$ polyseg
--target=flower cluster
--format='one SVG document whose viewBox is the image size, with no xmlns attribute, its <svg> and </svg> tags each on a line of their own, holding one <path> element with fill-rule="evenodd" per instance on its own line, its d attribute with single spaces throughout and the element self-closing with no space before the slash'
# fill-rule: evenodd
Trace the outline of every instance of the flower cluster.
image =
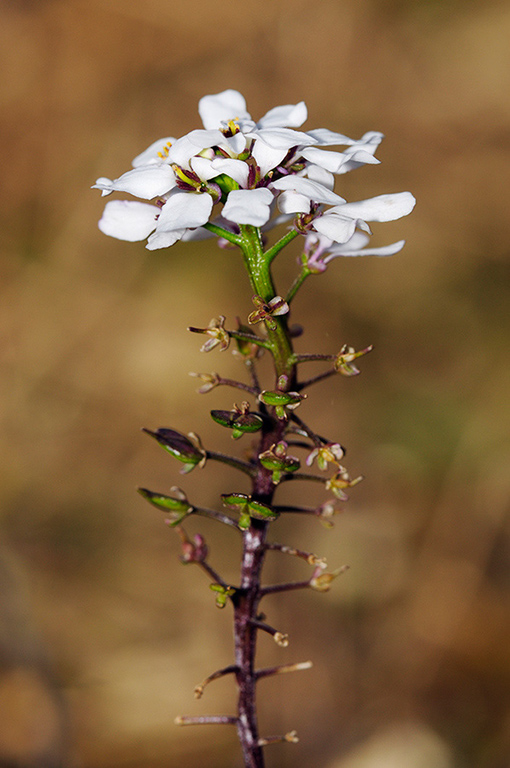
<svg viewBox="0 0 510 768">
<path fill-rule="evenodd" d="M 124 192 L 146 201 L 116 200 L 107 203 L 98 227 L 103 233 L 127 241 L 139 241 L 148 238 L 147 248 L 152 250 L 171 246 L 178 241 L 204 237 L 211 231 L 236 234 L 244 224 L 267 229 L 286 220 L 305 237 L 303 262 L 311 272 L 322 272 L 331 258 L 364 254 L 389 255 L 402 249 L 403 240 L 383 248 L 367 249 L 369 221 L 390 221 L 411 213 L 415 200 L 409 192 L 382 195 L 350 204 L 333 191 L 335 176 L 364 165 L 379 163 L 374 154 L 383 137 L 379 132 L 368 132 L 358 140 L 324 129 L 297 131 L 308 118 L 305 102 L 272 108 L 258 123 L 251 118 L 242 95 L 233 89 L 205 97 L 198 104 L 204 128 L 192 131 L 181 138 L 166 137 L 154 143 L 133 160 L 133 168 L 116 179 L 99 178 L 94 186 L 107 195 L 113 192 Z M 332 146 L 344 147 L 342 151 L 331 151 Z"/>
</svg>

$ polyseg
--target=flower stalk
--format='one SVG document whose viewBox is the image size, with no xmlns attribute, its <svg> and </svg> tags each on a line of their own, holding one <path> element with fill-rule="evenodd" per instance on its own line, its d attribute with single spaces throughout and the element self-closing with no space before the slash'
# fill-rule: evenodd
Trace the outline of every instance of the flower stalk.
<svg viewBox="0 0 510 768">
<path fill-rule="evenodd" d="M 201 352 L 224 352 L 232 347 L 243 363 L 250 383 L 224 378 L 218 373 L 192 374 L 202 380 L 201 395 L 221 385 L 238 390 L 246 400 L 209 413 L 216 425 L 230 430 L 233 439 L 252 443 L 248 455 L 241 459 L 204 447 L 195 432 L 184 434 L 173 429 L 143 430 L 180 463 L 182 475 L 224 464 L 250 478 L 249 494 L 232 489 L 221 495 L 222 511 L 200 505 L 174 485 L 170 495 L 139 488 L 142 497 L 167 515 L 166 523 L 178 533 L 183 564 L 197 564 L 207 577 L 218 608 L 233 607 L 234 663 L 207 676 L 194 690 L 198 699 L 211 682 L 226 675 L 234 677 L 237 689 L 236 715 L 178 716 L 179 725 L 236 725 L 245 768 L 264 768 L 264 747 L 277 742 L 297 743 L 297 733 L 292 730 L 281 736 L 260 735 L 257 714 L 257 683 L 261 678 L 311 668 L 311 661 L 256 669 L 256 654 L 259 632 L 268 633 L 282 650 L 288 646 L 289 636 L 265 621 L 259 609 L 264 596 L 303 588 L 325 593 L 347 566 L 326 572 L 326 560 L 304 549 L 271 541 L 271 524 L 282 514 L 303 514 L 317 518 L 330 528 L 337 503 L 347 501 L 346 491 L 362 479 L 352 479 L 342 463 L 345 451 L 338 442 L 319 435 L 294 412 L 309 396 L 301 392 L 337 373 L 351 378 L 360 372 L 353 363 L 372 349 L 371 345 L 357 352 L 345 344 L 338 353 L 295 353 L 293 343 L 302 331 L 288 324 L 292 301 L 310 276 L 323 273 L 333 259 L 342 256 L 388 256 L 402 249 L 404 241 L 377 248 L 368 248 L 369 221 L 389 221 L 411 213 L 415 200 L 408 191 L 349 203 L 333 191 L 334 177 L 366 164 L 376 164 L 375 153 L 383 135 L 373 131 L 356 140 L 325 129 L 298 131 L 308 116 L 304 103 L 276 107 L 256 123 L 247 112 L 244 97 L 232 90 L 201 99 L 199 109 L 204 127 L 177 140 L 166 138 L 154 143 L 133 161 L 133 169 L 116 179 L 99 178 L 94 186 L 105 195 L 121 191 L 150 202 L 116 200 L 108 202 L 98 227 L 106 234 L 132 242 L 147 239 L 148 250 L 170 247 L 179 241 L 212 236 L 243 259 L 254 302 L 232 330 L 222 314 L 203 329 L 191 325 L 188 330 L 205 338 Z M 184 527 L 192 514 L 238 530 L 241 541 L 238 583 L 229 584 L 209 561 L 209 550 L 201 533 L 190 537 Z M 295 556 L 313 569 L 307 579 L 276 584 L 261 584 L 267 552 Z M 296 479 L 321 485 L 334 496 L 315 507 L 275 502 L 281 487 Z M 271 268 L 277 256 L 298 237 L 304 239 L 296 277 L 286 293 L 278 293 Z M 300 378 L 300 366 L 310 362 L 328 363 L 328 368 L 310 378 Z M 259 376 L 258 359 L 264 353 L 272 359 L 271 379 L 263 382 Z M 283 223 L 287 231 L 266 248 L 267 232 Z M 301 471 L 302 460 L 310 467 L 315 463 L 320 474 Z M 331 151 L 331 146 L 344 146 L 344 151 Z M 301 458 L 288 452 L 307 451 Z"/>
</svg>

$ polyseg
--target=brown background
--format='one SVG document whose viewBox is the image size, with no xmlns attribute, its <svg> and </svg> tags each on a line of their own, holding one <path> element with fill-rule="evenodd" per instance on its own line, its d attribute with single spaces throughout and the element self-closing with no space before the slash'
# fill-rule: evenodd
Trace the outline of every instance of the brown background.
<svg viewBox="0 0 510 768">
<path fill-rule="evenodd" d="M 315 670 L 260 683 L 261 728 L 265 734 L 298 729 L 301 743 L 267 748 L 268 767 L 361 768 L 507 768 L 510 758 L 509 678 L 509 538 L 508 171 L 510 140 L 510 8 L 507 3 L 380 0 L 257 0 L 164 2 L 160 0 L 5 0 L 0 5 L 1 105 L 1 425 L 0 766 L 89 768 L 240 766 L 233 728 L 177 729 L 171 723 L 177 713 L 233 712 L 233 683 L 219 680 L 195 703 L 192 688 L 213 669 L 231 662 L 230 610 L 217 611 L 203 574 L 178 564 L 177 542 L 159 515 L 133 492 L 138 483 L 163 492 L 176 482 L 204 504 L 217 505 L 220 491 L 243 490 L 233 473 L 217 478 L 213 467 L 181 479 L 175 463 L 138 431 L 140 427 L 174 426 L 231 451 L 231 440 L 207 417 L 209 407 L 231 408 L 233 394 L 225 390 L 198 397 L 189 370 L 239 374 L 239 364 L 229 353 L 204 357 L 186 325 L 205 325 L 218 314 L 247 316 L 250 296 L 237 255 L 204 242 L 156 252 L 103 237 L 95 227 L 104 204 L 90 186 L 102 174 L 113 178 L 128 169 L 131 158 L 160 136 L 179 135 L 201 125 L 196 112 L 199 97 L 231 87 L 243 92 L 256 119 L 274 105 L 307 101 L 310 128 L 323 126 L 357 137 L 367 130 L 381 130 L 388 136 L 377 154 L 383 163 L 340 178 L 337 190 L 351 200 L 410 188 L 419 205 L 410 218 L 375 228 L 374 245 L 407 238 L 407 248 L 394 258 L 338 260 L 323 277 L 312 278 L 295 305 L 294 319 L 308 328 L 298 349 L 331 352 L 344 343 L 375 346 L 359 378 L 321 383 L 302 407 L 302 418 L 347 446 L 349 470 L 366 475 L 331 532 L 312 520 L 275 523 L 274 538 L 327 555 L 332 568 L 347 562 L 352 567 L 327 596 L 305 593 L 267 602 L 268 618 L 292 638 L 287 651 L 261 637 L 261 664 L 314 659 Z M 233 580 L 237 556 L 235 536 L 204 523 L 214 565 Z M 303 578 L 307 569 L 275 555 L 268 562 L 268 579 Z M 294 275 L 296 250 L 282 257 L 277 277 L 283 291 Z"/>
</svg>

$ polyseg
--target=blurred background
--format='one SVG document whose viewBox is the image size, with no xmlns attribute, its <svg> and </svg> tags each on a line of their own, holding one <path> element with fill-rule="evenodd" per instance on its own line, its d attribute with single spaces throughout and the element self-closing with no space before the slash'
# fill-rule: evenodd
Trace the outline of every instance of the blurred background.
<svg viewBox="0 0 510 768">
<path fill-rule="evenodd" d="M 210 408 L 231 408 L 234 394 L 224 389 L 198 396 L 188 370 L 244 375 L 231 353 L 200 355 L 201 339 L 185 332 L 221 314 L 246 317 L 252 303 L 238 256 L 207 241 L 150 253 L 143 246 L 107 239 L 96 229 L 104 203 L 90 187 L 98 176 L 118 177 L 153 139 L 199 128 L 198 98 L 229 88 L 241 90 L 255 119 L 275 105 L 306 100 L 310 114 L 305 128 L 326 127 L 357 138 L 370 129 L 387 135 L 377 154 L 383 164 L 340 177 L 337 191 L 350 200 L 410 189 L 419 200 L 413 215 L 400 221 L 374 227 L 374 246 L 407 238 L 405 250 L 391 259 L 337 259 L 323 277 L 311 278 L 295 303 L 293 319 L 307 326 L 297 350 L 335 352 L 344 344 L 376 346 L 356 379 L 337 378 L 317 385 L 301 414 L 316 430 L 346 445 L 349 472 L 366 475 L 330 531 L 311 519 L 286 518 L 273 525 L 273 539 L 327 555 L 331 567 L 352 566 L 327 595 L 304 593 L 266 600 L 267 620 L 291 636 L 288 650 L 260 637 L 261 665 L 314 660 L 314 670 L 266 680 L 259 687 L 262 734 L 298 731 L 301 743 L 266 748 L 268 768 L 507 768 L 510 763 L 509 552 L 509 298 L 510 5 L 490 0 L 323 0 L 312 5 L 301 0 L 189 0 L 185 3 L 144 0 L 4 0 L 0 3 L 1 111 L 1 343 L 0 764 L 3 768 L 238 767 L 241 762 L 233 728 L 174 728 L 176 714 L 234 713 L 233 681 L 219 680 L 195 703 L 192 688 L 214 669 L 232 663 L 230 610 L 217 611 L 204 574 L 179 563 L 177 537 L 135 492 L 137 484 L 164 492 L 177 483 L 200 503 L 218 507 L 219 492 L 244 491 L 244 480 L 210 467 L 183 478 L 175 461 L 138 430 L 163 426 L 199 433 L 207 446 L 242 451 L 207 415 Z M 234 580 L 238 556 L 236 536 L 206 521 L 189 531 L 202 530 L 211 548 L 211 563 Z M 267 579 L 306 578 L 307 567 L 277 554 L 268 556 Z M 282 292 L 295 276 L 297 250 L 288 249 L 276 270 Z"/>
</svg>

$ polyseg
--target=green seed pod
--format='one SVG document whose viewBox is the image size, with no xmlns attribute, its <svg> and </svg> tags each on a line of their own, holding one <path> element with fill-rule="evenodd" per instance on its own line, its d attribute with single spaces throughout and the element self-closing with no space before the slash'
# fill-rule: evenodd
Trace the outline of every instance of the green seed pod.
<svg viewBox="0 0 510 768">
<path fill-rule="evenodd" d="M 174 430 L 167 428 L 160 428 L 154 432 L 144 428 L 143 431 L 155 439 L 166 450 L 175 458 L 184 464 L 182 471 L 184 473 L 191 471 L 196 465 L 205 463 L 206 456 L 206 452 L 196 445 L 194 445 L 188 437 Z"/>
<path fill-rule="evenodd" d="M 263 391 L 259 396 L 260 401 L 269 406 L 288 405 L 292 403 L 299 402 L 300 397 L 296 398 L 296 393 L 290 393 L 278 391 Z"/>
<path fill-rule="evenodd" d="M 250 501 L 248 505 L 248 512 L 251 517 L 256 519 L 263 520 L 271 521 L 277 519 L 278 515 L 272 508 L 260 502 L 254 501 Z"/>
<path fill-rule="evenodd" d="M 225 427 L 232 429 L 232 437 L 236 439 L 240 438 L 246 432 L 250 433 L 255 432 L 260 430 L 263 424 L 262 418 L 255 413 L 232 411 L 212 410 L 211 416 L 215 422 Z"/>
<path fill-rule="evenodd" d="M 177 498 L 162 494 L 153 492 L 144 488 L 138 488 L 138 492 L 155 507 L 167 513 L 171 521 L 169 525 L 174 526 L 178 524 L 194 510 L 193 506 L 189 504 L 188 500 L 182 492 L 178 493 L 179 489 L 175 489 Z"/>
</svg>

